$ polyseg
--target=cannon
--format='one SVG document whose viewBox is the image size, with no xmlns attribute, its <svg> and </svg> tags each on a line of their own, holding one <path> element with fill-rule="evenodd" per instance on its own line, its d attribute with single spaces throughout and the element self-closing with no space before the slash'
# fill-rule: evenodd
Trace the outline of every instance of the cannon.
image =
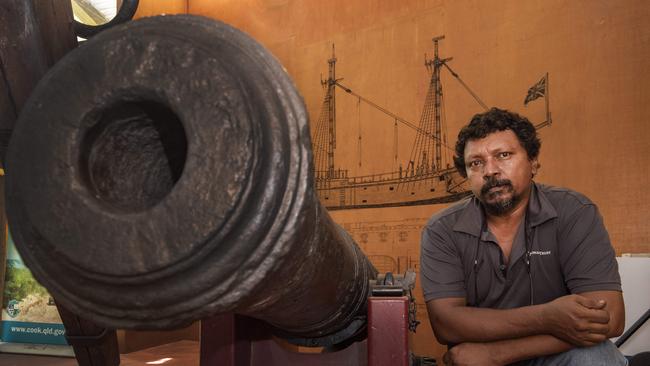
<svg viewBox="0 0 650 366">
<path fill-rule="evenodd" d="M 6 203 L 11 232 L 20 254 L 33 273 L 61 305 L 84 318 L 110 328 L 169 329 L 224 313 L 235 313 L 266 321 L 277 335 L 303 345 L 334 346 L 364 334 L 366 327 L 367 302 L 378 273 L 347 233 L 334 223 L 315 195 L 308 117 L 302 99 L 282 67 L 269 52 L 243 33 L 223 23 L 195 16 L 180 15 L 155 17 L 120 25 L 100 33 L 57 63 L 34 89 L 12 134 L 6 160 Z M 398 289 L 400 294 L 409 287 L 389 283 L 377 287 L 380 294 Z"/>
<path fill-rule="evenodd" d="M 35 89 L 13 133 L 7 157 L 7 209 L 13 235 L 23 258 L 36 276 L 64 306 L 81 315 L 113 327 L 146 329 L 178 327 L 213 313 L 233 311 L 258 317 L 292 334 L 308 337 L 326 335 L 345 327 L 363 309 L 368 293 L 368 282 L 377 273 L 348 235 L 331 220 L 313 193 L 309 131 L 304 104 L 284 71 L 270 54 L 244 34 L 224 24 L 197 17 L 179 16 L 147 19 L 104 32 L 60 61 Z"/>
</svg>

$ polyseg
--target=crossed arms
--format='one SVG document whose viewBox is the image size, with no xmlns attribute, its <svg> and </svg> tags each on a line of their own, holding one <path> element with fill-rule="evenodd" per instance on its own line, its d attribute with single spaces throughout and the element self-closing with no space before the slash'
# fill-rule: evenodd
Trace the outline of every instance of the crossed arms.
<svg viewBox="0 0 650 366">
<path fill-rule="evenodd" d="M 427 303 L 430 321 L 436 337 L 441 344 L 458 344 L 444 357 L 455 365 L 471 364 L 502 365 L 526 359 L 563 352 L 575 347 L 595 345 L 607 339 L 621 334 L 624 327 L 624 306 L 621 291 L 594 291 L 564 296 L 545 304 L 528 306 L 508 310 L 468 307 L 464 298 L 444 298 L 432 300 Z"/>
</svg>

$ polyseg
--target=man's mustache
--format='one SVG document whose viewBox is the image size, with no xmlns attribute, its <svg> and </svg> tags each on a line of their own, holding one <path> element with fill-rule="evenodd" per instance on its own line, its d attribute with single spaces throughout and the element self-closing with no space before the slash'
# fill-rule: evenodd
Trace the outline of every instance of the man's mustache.
<svg viewBox="0 0 650 366">
<path fill-rule="evenodd" d="M 483 196 L 487 194 L 489 190 L 493 188 L 498 187 L 504 186 L 512 188 L 512 182 L 508 179 L 499 179 L 492 177 L 490 177 L 482 187 L 480 192 Z"/>
</svg>

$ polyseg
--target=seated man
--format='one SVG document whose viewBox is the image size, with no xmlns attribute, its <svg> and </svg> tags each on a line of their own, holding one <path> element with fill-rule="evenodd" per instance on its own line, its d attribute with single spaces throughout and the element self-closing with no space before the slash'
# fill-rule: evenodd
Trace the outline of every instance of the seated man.
<svg viewBox="0 0 650 366">
<path fill-rule="evenodd" d="M 476 116 L 459 133 L 454 161 L 459 173 L 466 177 L 473 193 L 470 197 L 434 215 L 423 230 L 421 246 L 421 280 L 431 324 L 438 341 L 451 347 L 444 357 L 446 365 L 502 365 L 520 362 L 525 365 L 626 365 L 626 360 L 608 338 L 621 334 L 624 326 L 624 306 L 615 254 L 597 208 L 588 198 L 571 190 L 539 184 L 532 180 L 539 168 L 538 158 L 540 143 L 533 125 L 525 118 L 507 111 L 495 108 Z"/>
</svg>

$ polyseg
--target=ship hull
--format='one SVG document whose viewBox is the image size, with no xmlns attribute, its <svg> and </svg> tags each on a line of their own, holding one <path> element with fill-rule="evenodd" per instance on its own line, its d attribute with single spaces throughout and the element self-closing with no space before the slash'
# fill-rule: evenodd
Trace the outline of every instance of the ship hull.
<svg viewBox="0 0 650 366">
<path fill-rule="evenodd" d="M 400 176 L 395 173 L 362 177 L 347 177 L 327 179 L 328 178 L 316 179 L 317 193 L 322 204 L 329 210 L 394 207 L 456 202 L 472 193 L 467 188 L 463 178 L 453 169 L 447 169 L 442 171 L 412 176 Z"/>
</svg>

